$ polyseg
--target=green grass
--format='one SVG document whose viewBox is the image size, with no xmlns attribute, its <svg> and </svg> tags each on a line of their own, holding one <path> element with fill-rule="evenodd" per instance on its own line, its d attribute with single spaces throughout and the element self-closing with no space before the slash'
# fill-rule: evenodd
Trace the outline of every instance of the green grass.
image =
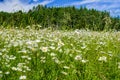
<svg viewBox="0 0 120 80">
<path fill-rule="evenodd" d="M 59 31 L 57 30 L 53 31 L 45 29 L 41 30 L 28 30 L 24 29 L 20 30 L 10 29 L 2 29 L 4 30 L 0 30 L 0 80 L 17 80 L 21 79 L 28 80 L 120 80 L 120 32 L 102 32 L 86 31 L 82 30 L 68 31 Z"/>
</svg>

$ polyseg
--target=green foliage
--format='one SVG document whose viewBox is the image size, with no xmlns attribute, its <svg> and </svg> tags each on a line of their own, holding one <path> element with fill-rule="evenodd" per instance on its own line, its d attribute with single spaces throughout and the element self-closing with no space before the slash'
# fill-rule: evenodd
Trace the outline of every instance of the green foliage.
<svg viewBox="0 0 120 80">
<path fill-rule="evenodd" d="M 2 12 L 0 12 L 0 27 L 1 25 L 5 27 L 9 26 L 13 27 L 24 28 L 27 26 L 38 25 L 42 26 L 42 28 L 46 28 L 51 27 L 57 29 L 63 29 L 63 26 L 67 27 L 67 29 L 87 29 L 100 31 L 103 30 L 109 30 L 113 29 L 118 30 L 120 29 L 120 19 L 118 18 L 114 18 L 110 17 L 109 13 L 105 11 L 101 12 L 94 9 L 89 9 L 81 7 L 79 9 L 74 7 L 75 6 L 69 7 L 48 7 L 40 5 L 36 6 L 38 7 L 32 7 L 34 8 L 28 11 L 29 12 L 24 12 L 20 11 L 12 13 Z"/>
</svg>

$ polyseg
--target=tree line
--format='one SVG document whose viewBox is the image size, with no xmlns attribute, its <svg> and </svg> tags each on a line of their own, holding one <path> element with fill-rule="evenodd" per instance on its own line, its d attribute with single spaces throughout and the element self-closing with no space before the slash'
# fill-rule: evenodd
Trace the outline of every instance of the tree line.
<svg viewBox="0 0 120 80">
<path fill-rule="evenodd" d="M 26 28 L 31 26 L 37 29 L 42 28 L 50 28 L 48 27 L 55 29 L 87 29 L 100 31 L 105 30 L 110 30 L 114 29 L 115 30 L 119 30 L 120 28 L 120 21 L 119 17 L 111 17 L 109 12 L 103 11 L 98 11 L 94 9 L 88 9 L 85 7 L 75 8 L 74 6 L 62 7 L 50 7 L 39 5 L 35 7 L 34 7 L 27 12 L 19 11 L 12 13 L 4 12 L 0 12 L 0 26 L 2 27 L 9 28 L 13 27 L 12 28 L 18 27 L 19 28 Z"/>
</svg>

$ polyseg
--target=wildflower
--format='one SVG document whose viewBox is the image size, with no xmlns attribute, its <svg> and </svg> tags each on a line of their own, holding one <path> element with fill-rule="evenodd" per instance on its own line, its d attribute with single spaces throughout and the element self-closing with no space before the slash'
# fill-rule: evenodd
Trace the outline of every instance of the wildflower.
<svg viewBox="0 0 120 80">
<path fill-rule="evenodd" d="M 46 57 L 42 57 L 39 59 L 46 59 Z"/>
<path fill-rule="evenodd" d="M 14 42 L 13 45 L 15 47 L 16 47 L 20 44 L 18 42 Z"/>
<path fill-rule="evenodd" d="M 25 74 L 24 76 L 20 76 L 20 78 L 18 79 L 22 80 L 26 79 L 26 78 Z"/>
<path fill-rule="evenodd" d="M 120 41 L 120 38 L 118 38 L 118 41 Z"/>
<path fill-rule="evenodd" d="M 10 67 L 9 63 L 8 65 L 7 63 L 6 67 Z"/>
<path fill-rule="evenodd" d="M 50 46 L 50 49 L 54 50 L 56 48 L 54 46 Z"/>
<path fill-rule="evenodd" d="M 105 61 L 106 62 L 107 61 L 107 57 L 106 56 L 102 56 L 101 58 L 100 56 L 98 60 L 101 61 Z"/>
<path fill-rule="evenodd" d="M 30 29 L 30 26 L 27 26 L 26 29 Z"/>
<path fill-rule="evenodd" d="M 24 66 L 22 67 L 28 71 L 31 71 L 31 69 L 27 66 Z M 25 71 L 24 69 L 23 73 Z"/>
<path fill-rule="evenodd" d="M 18 63 L 19 64 L 16 66 L 21 67 L 26 64 L 24 63 Z"/>
<path fill-rule="evenodd" d="M 84 45 L 80 48 L 83 49 L 84 49 L 88 46 Z"/>
<path fill-rule="evenodd" d="M 59 39 L 58 45 L 59 47 L 64 46 L 64 43 L 60 40 Z"/>
<path fill-rule="evenodd" d="M 10 74 L 10 72 L 5 72 L 5 74 Z"/>
<path fill-rule="evenodd" d="M 17 58 L 15 56 L 11 55 L 10 55 L 9 59 L 11 60 L 15 60 Z"/>
<path fill-rule="evenodd" d="M 54 53 L 49 54 L 54 57 L 55 56 L 57 55 Z"/>
<path fill-rule="evenodd" d="M 70 57 L 73 57 L 73 54 L 69 54 Z"/>
<path fill-rule="evenodd" d="M 15 71 L 17 71 L 17 68 L 15 67 L 10 68 Z"/>
<path fill-rule="evenodd" d="M 80 32 L 80 30 L 76 29 L 75 32 L 77 34 L 81 33 Z"/>
<path fill-rule="evenodd" d="M 27 51 L 28 50 L 22 49 L 22 50 L 17 52 L 21 53 L 25 53 L 26 55 Z"/>
<path fill-rule="evenodd" d="M 23 70 L 19 67 L 17 67 L 17 71 L 21 71 L 20 72 Z"/>
<path fill-rule="evenodd" d="M 84 60 L 84 59 L 80 61 L 83 63 L 89 62 L 87 61 L 89 60 Z"/>
<path fill-rule="evenodd" d="M 65 52 L 67 54 L 71 53 L 70 52 L 70 49 L 66 49 Z"/>
<path fill-rule="evenodd" d="M 55 63 L 60 64 L 60 61 L 57 59 L 55 59 Z"/>
<path fill-rule="evenodd" d="M 28 57 L 26 56 L 21 56 L 22 59 L 23 57 L 23 59 Z"/>
<path fill-rule="evenodd" d="M 37 50 L 35 48 L 31 48 L 31 49 L 33 52 Z"/>
<path fill-rule="evenodd" d="M 0 74 L 0 78 L 4 75 Z"/>
<path fill-rule="evenodd" d="M 102 42 L 99 42 L 100 45 L 105 45 L 107 43 L 100 41 Z"/>
<path fill-rule="evenodd" d="M 75 58 L 75 60 L 81 60 L 82 58 L 82 56 L 81 55 L 77 55 Z"/>
<path fill-rule="evenodd" d="M 39 60 L 43 63 L 45 63 L 47 61 L 45 60 Z"/>
<path fill-rule="evenodd" d="M 46 61 L 45 59 L 47 58 L 45 57 L 41 57 L 40 59 L 42 60 L 39 60 L 43 63 L 47 62 Z"/>
<path fill-rule="evenodd" d="M 112 56 L 112 51 L 108 51 L 108 55 L 112 57 L 113 55 Z"/>
<path fill-rule="evenodd" d="M 31 57 L 27 56 L 21 56 L 21 58 L 31 60 Z"/>
<path fill-rule="evenodd" d="M 68 73 L 63 71 L 61 73 L 65 75 L 68 75 Z"/>
<path fill-rule="evenodd" d="M 5 48 L 0 51 L 2 52 L 6 52 L 8 50 Z"/>
<path fill-rule="evenodd" d="M 107 54 L 112 57 L 114 55 L 111 54 Z"/>
<path fill-rule="evenodd" d="M 57 57 L 55 57 L 51 58 L 56 62 L 54 63 L 60 64 L 60 62 Z"/>
<path fill-rule="evenodd" d="M 118 62 L 118 67 L 120 70 L 120 62 Z"/>
<path fill-rule="evenodd" d="M 65 69 L 70 69 L 70 67 L 66 66 L 62 67 Z"/>
<path fill-rule="evenodd" d="M 58 51 L 62 53 L 64 51 L 62 49 L 58 49 L 60 50 Z"/>
<path fill-rule="evenodd" d="M 27 72 L 28 71 L 30 71 L 32 70 L 28 67 L 26 67 Z"/>
<path fill-rule="evenodd" d="M 69 45 L 74 46 L 72 43 Z"/>
<path fill-rule="evenodd" d="M 39 43 L 41 41 L 39 40 L 35 40 L 35 42 Z"/>
<path fill-rule="evenodd" d="M 41 47 L 42 52 L 47 52 L 48 51 L 48 47 Z"/>
<path fill-rule="evenodd" d="M 105 54 L 107 52 L 101 51 L 100 52 L 101 54 Z"/>
<path fill-rule="evenodd" d="M 30 41 L 27 41 L 26 44 L 28 45 L 30 45 L 34 42 Z"/>
<path fill-rule="evenodd" d="M 31 57 L 27 57 L 28 60 L 31 60 Z"/>
<path fill-rule="evenodd" d="M 0 75 L 2 72 L 3 71 L 0 71 Z"/>
<path fill-rule="evenodd" d="M 0 54 L 1 55 L 2 55 L 1 51 Z"/>
</svg>

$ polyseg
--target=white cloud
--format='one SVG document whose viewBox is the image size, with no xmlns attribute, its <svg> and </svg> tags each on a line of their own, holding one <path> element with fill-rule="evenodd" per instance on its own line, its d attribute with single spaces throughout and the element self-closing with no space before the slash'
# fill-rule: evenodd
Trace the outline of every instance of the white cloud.
<svg viewBox="0 0 120 80">
<path fill-rule="evenodd" d="M 74 5 L 75 6 L 82 5 L 90 3 L 98 2 L 100 0 L 84 0 L 82 1 L 77 1 L 70 3 L 64 4 L 65 6 L 72 5 L 73 6 Z"/>
<path fill-rule="evenodd" d="M 39 0 L 34 0 L 32 1 L 37 2 Z"/>
<path fill-rule="evenodd" d="M 111 12 L 109 13 L 113 16 L 118 16 L 119 15 L 120 17 L 120 7 L 119 3 L 120 5 L 120 0 L 116 1 L 115 1 L 109 0 L 111 1 L 99 1 L 99 2 L 95 4 L 96 3 L 88 4 L 85 6 L 90 9 L 92 8 L 102 11 L 107 10 L 105 11 Z M 103 4 L 100 4 L 101 3 Z"/>
<path fill-rule="evenodd" d="M 45 5 L 50 3 L 54 1 L 55 0 L 45 0 L 39 4 L 44 5 Z"/>
<path fill-rule="evenodd" d="M 81 0 L 83 1 L 79 0 L 81 1 L 75 1 L 66 3 L 62 5 L 63 4 L 57 4 L 55 5 L 68 6 L 74 6 L 72 5 L 77 6 L 86 6 L 88 8 L 95 8 L 93 9 L 102 10 L 100 11 L 104 10 L 109 11 L 112 15 L 117 14 L 119 14 L 120 16 L 120 7 L 119 3 L 120 5 L 120 0 Z M 46 5 L 53 2 L 54 1 L 56 0 L 44 0 L 41 2 L 38 1 L 40 0 L 32 0 L 36 3 L 27 4 L 29 3 L 29 0 L 4 0 L 4 2 L 0 2 L 0 11 L 12 12 L 20 10 L 25 11 L 29 11 L 27 10 L 32 9 L 33 6 L 37 6 L 38 4 L 42 5 Z"/>
<path fill-rule="evenodd" d="M 1 2 L 0 5 L 0 11 L 10 12 L 19 11 L 17 10 L 27 11 L 33 7 L 33 6 L 37 6 L 38 4 L 42 5 L 46 5 L 54 1 L 55 0 L 45 0 L 42 2 L 29 4 L 22 3 L 20 0 L 4 0 L 4 2 Z M 33 0 L 36 1 L 38 0 Z"/>
<path fill-rule="evenodd" d="M 66 6 L 70 5 L 73 6 L 85 6 L 90 9 L 92 8 L 103 11 L 105 10 L 110 12 L 110 14 L 114 16 L 114 15 L 118 15 L 118 12 L 120 16 L 120 7 L 119 3 L 120 5 L 120 0 L 81 0 L 83 1 L 78 1 L 74 2 L 76 1 L 65 4 L 63 5 Z"/>
</svg>

